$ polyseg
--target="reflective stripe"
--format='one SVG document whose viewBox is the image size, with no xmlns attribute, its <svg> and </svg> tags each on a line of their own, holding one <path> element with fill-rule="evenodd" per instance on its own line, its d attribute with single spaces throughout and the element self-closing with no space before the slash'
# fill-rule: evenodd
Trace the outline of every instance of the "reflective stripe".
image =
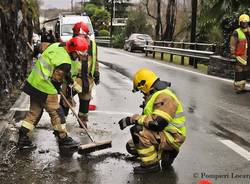
<svg viewBox="0 0 250 184">
<path fill-rule="evenodd" d="M 238 61 L 242 64 L 245 65 L 247 65 L 247 61 L 241 57 L 239 56 L 236 57 L 237 61 Z"/>
<path fill-rule="evenodd" d="M 38 68 L 35 64 L 35 67 L 32 69 L 43 78 L 46 80 L 49 80 L 51 78 L 45 74 L 39 69 Z"/>
<path fill-rule="evenodd" d="M 185 112 L 181 112 L 174 115 L 176 116 L 173 118 L 177 119 L 175 118 L 180 118 L 185 116 L 184 113 Z"/>
<path fill-rule="evenodd" d="M 156 152 L 154 153 L 150 156 L 145 157 L 141 157 L 141 161 L 145 163 L 146 162 L 152 162 L 158 160 L 157 157 L 158 159 L 157 154 Z"/>
<path fill-rule="evenodd" d="M 78 116 L 87 117 L 88 117 L 88 114 L 86 113 L 78 112 Z"/>
<path fill-rule="evenodd" d="M 64 124 L 61 124 L 62 129 L 65 130 L 66 130 L 66 123 L 62 123 Z"/>
<path fill-rule="evenodd" d="M 26 128 L 31 131 L 34 129 L 34 125 L 28 122 L 23 120 L 22 125 L 21 126 Z"/>
<path fill-rule="evenodd" d="M 234 84 L 237 85 L 241 85 L 246 84 L 246 80 L 242 80 L 240 81 L 235 81 Z"/>
<path fill-rule="evenodd" d="M 53 128 L 53 129 L 57 131 L 61 131 L 65 129 L 63 129 L 61 124 L 56 124 L 58 125 L 54 125 Z"/>
<path fill-rule="evenodd" d="M 150 153 L 150 152 L 154 152 L 155 151 L 155 147 L 153 146 L 151 146 L 147 148 L 142 148 L 137 150 L 138 152 L 138 154 L 144 155 Z"/>
<path fill-rule="evenodd" d="M 51 73 L 53 72 L 53 70 L 52 65 L 51 67 L 45 59 L 44 59 L 42 55 L 41 55 L 39 59 L 37 60 L 41 62 L 39 63 Z"/>
<path fill-rule="evenodd" d="M 152 114 L 158 115 L 162 117 L 169 122 L 171 122 L 173 119 L 169 114 L 165 112 L 158 109 L 157 109 L 155 110 L 154 110 Z"/>
<path fill-rule="evenodd" d="M 146 116 L 147 115 L 142 115 L 138 120 L 138 124 L 141 125 L 145 124 L 144 123 L 144 120 Z"/>
<path fill-rule="evenodd" d="M 182 145 L 178 143 L 177 143 L 172 135 L 168 132 L 164 131 L 165 134 L 167 138 L 167 142 L 172 146 L 170 147 L 176 148 L 174 149 L 179 150 L 180 146 Z"/>
<path fill-rule="evenodd" d="M 171 125 L 177 128 L 180 128 L 185 127 L 185 122 L 184 122 L 180 124 L 181 123 L 176 123 L 170 122 L 169 125 Z"/>
<path fill-rule="evenodd" d="M 97 54 L 96 49 L 96 44 L 95 40 L 92 40 L 92 62 L 91 75 L 93 76 L 95 71 L 96 59 L 97 61 L 96 54 Z"/>
</svg>

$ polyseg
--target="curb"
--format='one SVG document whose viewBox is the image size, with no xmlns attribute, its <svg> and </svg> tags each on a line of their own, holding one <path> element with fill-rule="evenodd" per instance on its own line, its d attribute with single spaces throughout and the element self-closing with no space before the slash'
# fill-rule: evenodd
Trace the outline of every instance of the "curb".
<svg viewBox="0 0 250 184">
<path fill-rule="evenodd" d="M 17 99 L 12 107 L 11 107 L 6 115 L 0 119 L 0 143 L 1 145 L 11 143 L 17 143 L 18 135 L 18 130 L 15 123 L 17 119 L 22 119 L 23 114 L 28 110 L 29 106 L 29 96 L 22 92 Z"/>
</svg>

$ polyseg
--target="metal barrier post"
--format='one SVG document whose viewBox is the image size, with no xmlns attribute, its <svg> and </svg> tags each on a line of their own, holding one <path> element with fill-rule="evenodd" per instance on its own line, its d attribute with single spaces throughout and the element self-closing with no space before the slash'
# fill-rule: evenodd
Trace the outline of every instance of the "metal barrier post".
<svg viewBox="0 0 250 184">
<path fill-rule="evenodd" d="M 173 62 L 173 54 L 170 54 L 170 62 Z M 173 47 L 173 42 L 171 42 L 170 45 L 170 47 Z"/>
<path fill-rule="evenodd" d="M 153 58 L 155 58 L 155 52 L 153 48 L 153 56 L 152 54 Z M 156 43 L 154 41 L 153 45 L 154 43 L 154 47 Z"/>
<path fill-rule="evenodd" d="M 181 65 L 184 65 L 184 58 L 186 57 L 182 56 L 181 57 Z M 184 49 L 185 47 L 185 45 L 182 41 L 181 46 L 181 48 Z"/>
<path fill-rule="evenodd" d="M 196 70 L 198 68 L 197 63 L 197 59 L 195 58 L 193 58 L 193 66 Z M 197 43 L 195 43 L 194 48 L 194 50 L 197 50 Z"/>
<path fill-rule="evenodd" d="M 162 61 L 164 57 L 164 53 L 162 52 L 161 52 L 161 59 Z"/>
</svg>

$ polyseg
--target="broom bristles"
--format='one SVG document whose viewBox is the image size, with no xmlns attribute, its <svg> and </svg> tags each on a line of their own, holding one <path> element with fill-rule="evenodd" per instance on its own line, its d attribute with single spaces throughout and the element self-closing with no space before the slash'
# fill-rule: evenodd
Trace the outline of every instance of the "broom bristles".
<svg viewBox="0 0 250 184">
<path fill-rule="evenodd" d="M 78 149 L 78 153 L 81 154 L 85 154 L 100 150 L 110 148 L 112 147 L 112 141 L 104 141 L 100 142 L 96 142 L 83 145 L 80 145 Z"/>
</svg>

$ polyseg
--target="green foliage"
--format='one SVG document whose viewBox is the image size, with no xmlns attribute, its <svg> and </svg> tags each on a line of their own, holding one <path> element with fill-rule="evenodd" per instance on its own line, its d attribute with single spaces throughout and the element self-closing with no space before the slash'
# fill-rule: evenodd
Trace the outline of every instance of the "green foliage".
<svg viewBox="0 0 250 184">
<path fill-rule="evenodd" d="M 89 15 L 91 20 L 94 27 L 94 29 L 100 30 L 103 29 L 108 29 L 108 26 L 110 18 L 110 13 L 104 9 L 102 8 L 100 8 L 93 4 L 87 4 L 84 8 L 83 10 Z"/>
<path fill-rule="evenodd" d="M 101 30 L 97 33 L 99 33 L 98 36 L 110 36 L 110 35 L 109 31 L 102 29 L 104 30 Z"/>
<path fill-rule="evenodd" d="M 100 30 L 101 29 L 107 29 L 109 24 L 110 17 L 110 13 L 106 11 L 107 10 L 101 8 L 97 8 L 93 16 L 91 17 L 94 23 L 96 29 Z"/>
<path fill-rule="evenodd" d="M 125 36 L 128 36 L 133 33 L 142 33 L 152 35 L 152 27 L 151 25 L 147 23 L 145 14 L 142 12 L 135 11 L 131 11 L 128 16 L 127 25 L 125 31 Z"/>
<path fill-rule="evenodd" d="M 104 3 L 103 0 L 90 0 L 90 3 L 95 5 L 99 7 L 103 6 Z"/>
<path fill-rule="evenodd" d="M 197 9 L 200 9 L 200 15 L 198 16 L 197 35 L 197 41 L 200 42 L 207 42 L 218 41 L 222 41 L 226 39 L 225 36 L 224 28 L 227 27 L 226 29 L 231 29 L 231 31 L 225 31 L 228 32 L 228 33 L 235 29 L 235 19 L 237 22 L 237 18 L 239 15 L 239 13 L 245 12 L 250 8 L 250 4 L 247 1 L 243 0 L 201 0 L 200 3 L 200 7 Z M 225 22 L 225 18 L 227 19 Z"/>
<path fill-rule="evenodd" d="M 115 34 L 113 37 L 113 41 L 112 41 L 114 49 L 115 48 L 123 48 L 125 35 L 124 36 L 124 32 L 119 33 L 121 34 Z"/>
<path fill-rule="evenodd" d="M 95 13 L 96 9 L 98 9 L 98 7 L 96 5 L 92 4 L 88 4 L 84 7 L 83 11 L 84 9 L 84 12 L 86 12 L 88 16 L 92 17 Z"/>
<path fill-rule="evenodd" d="M 33 20 L 38 21 L 39 19 L 39 12 L 40 14 L 39 7 L 40 1 L 38 0 L 27 0 L 28 8 L 31 10 L 32 14 Z"/>
</svg>

